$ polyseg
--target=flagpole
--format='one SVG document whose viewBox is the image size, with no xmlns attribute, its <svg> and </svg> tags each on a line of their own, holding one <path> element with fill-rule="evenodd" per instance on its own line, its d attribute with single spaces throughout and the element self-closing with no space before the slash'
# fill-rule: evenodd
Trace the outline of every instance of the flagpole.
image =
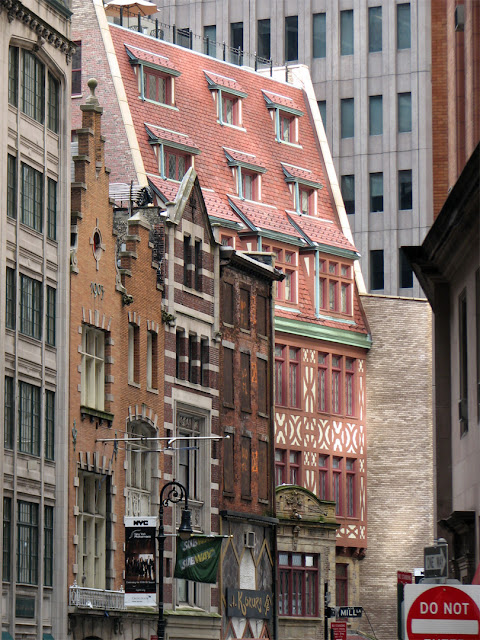
<svg viewBox="0 0 480 640">
<path fill-rule="evenodd" d="M 165 640 L 165 633 L 166 621 L 164 615 L 164 591 L 163 587 L 164 579 L 164 554 L 166 534 L 164 528 L 164 508 L 170 504 L 175 504 L 185 500 L 185 506 L 182 510 L 182 517 L 180 526 L 178 532 L 181 538 L 185 540 L 190 538 L 193 532 L 191 521 L 191 512 L 188 507 L 188 494 L 186 488 L 179 482 L 174 480 L 165 484 L 162 488 L 160 495 L 158 541 L 159 563 L 158 611 L 157 634 L 157 640 Z"/>
</svg>

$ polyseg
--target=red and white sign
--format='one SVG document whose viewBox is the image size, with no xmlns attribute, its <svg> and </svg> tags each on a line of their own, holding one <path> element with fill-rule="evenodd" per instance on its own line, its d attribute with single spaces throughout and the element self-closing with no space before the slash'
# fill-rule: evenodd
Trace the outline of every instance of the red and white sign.
<svg viewBox="0 0 480 640">
<path fill-rule="evenodd" d="M 340 622 L 331 622 L 331 628 L 333 631 L 333 636 L 334 640 L 346 640 L 347 636 L 347 624 L 344 620 Z"/>
<path fill-rule="evenodd" d="M 421 584 L 421 585 L 405 585 L 406 640 L 480 640 L 480 586 Z"/>
<path fill-rule="evenodd" d="M 397 571 L 397 583 L 400 584 L 412 584 L 413 582 L 413 574 L 409 572 Z"/>
</svg>

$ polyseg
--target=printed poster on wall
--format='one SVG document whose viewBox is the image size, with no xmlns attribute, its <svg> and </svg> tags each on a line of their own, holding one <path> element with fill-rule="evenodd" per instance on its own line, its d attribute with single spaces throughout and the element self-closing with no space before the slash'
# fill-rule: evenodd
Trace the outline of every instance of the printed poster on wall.
<svg viewBox="0 0 480 640">
<path fill-rule="evenodd" d="M 124 517 L 125 531 L 125 606 L 156 606 L 156 575 L 155 552 L 156 528 L 157 521 L 156 517 L 128 517 Z"/>
</svg>

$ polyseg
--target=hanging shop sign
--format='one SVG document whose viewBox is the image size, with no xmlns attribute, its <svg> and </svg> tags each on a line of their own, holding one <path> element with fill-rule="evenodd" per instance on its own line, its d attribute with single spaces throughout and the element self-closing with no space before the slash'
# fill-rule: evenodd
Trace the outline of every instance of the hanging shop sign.
<svg viewBox="0 0 480 640">
<path fill-rule="evenodd" d="M 156 517 L 124 517 L 125 529 L 125 606 L 156 606 L 156 582 L 155 551 Z"/>
<path fill-rule="evenodd" d="M 187 540 L 177 539 L 176 563 L 175 568 L 174 577 L 188 580 L 198 582 L 214 584 L 217 580 L 217 574 L 220 557 L 223 536 L 193 536 Z"/>
<path fill-rule="evenodd" d="M 272 592 L 267 590 L 251 590 L 231 588 L 226 588 L 226 608 L 227 616 L 232 617 L 237 617 L 263 619 L 271 619 L 272 616 L 273 602 Z"/>
</svg>

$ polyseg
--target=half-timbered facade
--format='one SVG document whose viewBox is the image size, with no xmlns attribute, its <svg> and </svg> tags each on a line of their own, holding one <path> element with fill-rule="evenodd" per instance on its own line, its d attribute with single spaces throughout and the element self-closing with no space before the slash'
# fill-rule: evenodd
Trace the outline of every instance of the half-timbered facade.
<svg viewBox="0 0 480 640">
<path fill-rule="evenodd" d="M 138 184 L 149 184 L 159 205 L 177 199 L 182 177 L 193 166 L 200 180 L 204 205 L 218 242 L 241 251 L 269 252 L 285 276 L 276 286 L 275 325 L 275 470 L 278 484 L 302 485 L 322 499 L 335 500 L 338 523 L 336 569 L 340 586 L 338 598 L 349 604 L 358 604 L 359 570 L 367 544 L 364 360 L 371 342 L 357 291 L 363 286 L 358 261 L 308 71 L 302 67 L 290 67 L 286 83 L 285 69 L 278 73 L 278 79 L 255 73 L 108 23 L 98 0 L 80 10 L 92 19 L 77 27 L 76 37 L 87 38 L 106 54 L 95 60 L 96 72 L 103 74 L 109 87 L 101 96 L 121 118 L 117 140 L 126 139 L 120 155 L 117 148 L 106 148 L 114 182 L 130 182 L 133 166 Z M 181 368 L 186 360 L 186 334 L 200 335 L 193 325 L 185 328 L 177 318 L 175 354 Z M 165 419 L 173 424 L 174 411 L 166 408 Z M 209 316 L 202 307 L 196 317 Z M 159 93 L 158 82 L 166 89 Z"/>
</svg>

